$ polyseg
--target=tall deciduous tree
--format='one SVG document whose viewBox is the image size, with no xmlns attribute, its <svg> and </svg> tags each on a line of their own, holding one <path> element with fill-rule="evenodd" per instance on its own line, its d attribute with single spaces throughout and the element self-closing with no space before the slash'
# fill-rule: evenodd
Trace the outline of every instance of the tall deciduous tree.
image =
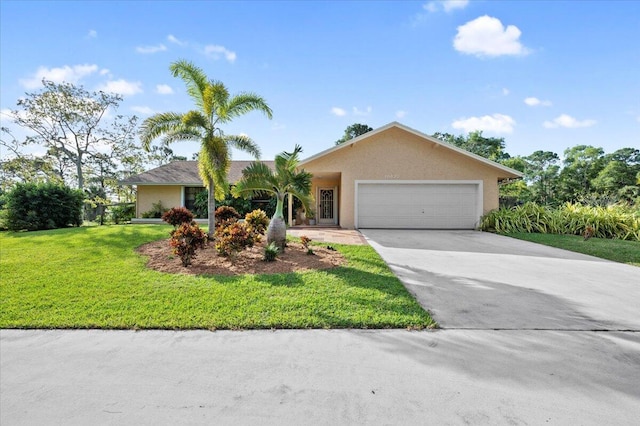
<svg viewBox="0 0 640 426">
<path fill-rule="evenodd" d="M 277 200 L 276 210 L 267 229 L 267 243 L 274 242 L 284 252 L 286 240 L 286 224 L 284 220 L 283 211 L 285 196 L 293 196 L 300 200 L 305 210 L 309 211 L 311 202 L 311 184 L 312 174 L 303 170 L 297 170 L 299 161 L 299 155 L 302 151 L 301 147 L 297 145 L 292 153 L 284 152 L 275 157 L 275 172 L 263 163 L 257 162 L 252 163 L 244 170 L 241 180 L 237 182 L 232 191 L 234 196 L 250 196 L 262 193 L 269 193 L 276 196 Z"/>
<path fill-rule="evenodd" d="M 12 111 L 14 122 L 34 133 L 25 140 L 25 144 L 37 144 L 44 147 L 62 163 L 69 162 L 73 164 L 75 171 L 75 177 L 78 189 L 83 189 L 85 182 L 85 166 L 87 158 L 101 151 L 109 149 L 124 139 L 132 139 L 136 125 L 136 117 L 126 117 L 119 115 L 112 119 L 107 116 L 107 112 L 113 112 L 122 100 L 122 96 L 101 92 L 90 92 L 79 86 L 68 83 L 59 83 L 43 80 L 44 87 L 40 92 L 29 93 L 17 103 L 20 109 Z"/>
<path fill-rule="evenodd" d="M 365 124 L 358 123 L 354 123 L 346 128 L 344 134 L 340 139 L 335 142 L 336 145 L 339 145 L 366 133 L 374 129 Z"/>
<path fill-rule="evenodd" d="M 263 98 L 253 93 L 242 93 L 232 96 L 222 82 L 209 79 L 202 69 L 187 61 L 181 60 L 171 64 L 170 69 L 174 77 L 180 77 L 186 85 L 187 92 L 194 102 L 196 108 L 185 113 L 168 112 L 156 114 L 146 119 L 141 126 L 141 138 L 144 148 L 149 150 L 153 140 L 164 135 L 163 143 L 167 145 L 177 141 L 195 141 L 200 143 L 201 147 L 198 157 L 199 174 L 208 190 L 208 214 L 209 238 L 213 238 L 215 227 L 215 199 L 223 199 L 228 190 L 227 175 L 231 161 L 230 148 L 235 148 L 245 151 L 259 158 L 260 152 L 258 146 L 246 135 L 226 135 L 220 126 L 229 123 L 235 118 L 255 110 L 264 113 L 268 118 L 272 118 L 272 111 Z"/>
</svg>

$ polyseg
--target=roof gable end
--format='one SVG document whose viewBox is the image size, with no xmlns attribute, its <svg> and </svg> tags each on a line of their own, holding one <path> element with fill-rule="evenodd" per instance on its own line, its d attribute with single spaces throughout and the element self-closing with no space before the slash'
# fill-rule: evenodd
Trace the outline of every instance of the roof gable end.
<svg viewBox="0 0 640 426">
<path fill-rule="evenodd" d="M 376 135 L 394 128 L 402 130 L 412 134 L 422 139 L 441 146 L 485 164 L 489 166 L 522 178 L 522 173 L 518 171 L 491 160 L 470 152 L 441 140 L 428 135 L 395 121 L 359 136 L 339 145 L 330 148 L 301 161 L 299 166 L 304 166 L 305 164 L 329 154 L 366 140 Z"/>
</svg>

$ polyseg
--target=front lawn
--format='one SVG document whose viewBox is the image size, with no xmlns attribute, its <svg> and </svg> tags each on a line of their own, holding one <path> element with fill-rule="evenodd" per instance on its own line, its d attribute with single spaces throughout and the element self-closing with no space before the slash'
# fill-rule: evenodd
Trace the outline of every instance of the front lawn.
<svg viewBox="0 0 640 426">
<path fill-rule="evenodd" d="M 503 234 L 511 237 L 529 241 L 576 252 L 631 265 L 640 266 L 640 242 L 615 239 L 591 238 L 585 241 L 582 237 L 571 235 L 548 234 L 534 233 L 510 233 Z"/>
<path fill-rule="evenodd" d="M 160 273 L 145 268 L 145 259 L 134 252 L 136 247 L 147 242 L 168 237 L 170 227 L 161 225 L 126 225 L 68 229 L 23 233 L 0 233 L 0 328 L 206 329 L 323 328 L 425 328 L 434 326 L 434 322 L 407 291 L 371 247 L 334 245 L 348 260 L 348 265 L 328 270 L 285 274 L 225 277 L 217 276 L 210 277 Z"/>
</svg>

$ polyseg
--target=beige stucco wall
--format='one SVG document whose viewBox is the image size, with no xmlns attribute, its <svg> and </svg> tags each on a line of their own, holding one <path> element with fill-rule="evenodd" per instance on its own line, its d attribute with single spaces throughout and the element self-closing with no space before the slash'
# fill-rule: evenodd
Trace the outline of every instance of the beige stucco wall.
<svg viewBox="0 0 640 426">
<path fill-rule="evenodd" d="M 161 201 L 163 207 L 168 208 L 181 206 L 182 192 L 182 187 L 174 185 L 138 185 L 137 190 L 136 217 L 141 218 L 143 213 L 151 210 L 153 204 Z"/>
<path fill-rule="evenodd" d="M 354 228 L 355 180 L 483 180 L 483 214 L 498 207 L 498 177 L 501 172 L 482 162 L 439 145 L 399 128 L 392 128 L 303 164 L 303 168 L 315 174 L 330 172 L 342 172 L 339 191 L 339 217 L 341 228 Z M 314 181 L 314 188 L 318 186 Z"/>
</svg>

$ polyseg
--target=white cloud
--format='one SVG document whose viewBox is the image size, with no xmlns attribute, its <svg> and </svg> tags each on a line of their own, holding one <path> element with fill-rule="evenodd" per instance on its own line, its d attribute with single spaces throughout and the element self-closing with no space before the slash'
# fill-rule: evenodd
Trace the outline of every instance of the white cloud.
<svg viewBox="0 0 640 426">
<path fill-rule="evenodd" d="M 511 116 L 496 113 L 491 116 L 487 115 L 480 117 L 476 117 L 462 118 L 457 120 L 452 123 L 452 127 L 456 129 L 463 129 L 466 133 L 474 131 L 480 130 L 497 134 L 509 134 L 513 132 L 513 129 L 516 124 L 515 120 Z"/>
<path fill-rule="evenodd" d="M 156 92 L 159 94 L 164 95 L 173 94 L 174 92 L 172 88 L 168 85 L 164 84 L 160 84 L 156 85 Z"/>
<path fill-rule="evenodd" d="M 99 73 L 101 75 L 105 75 L 109 74 L 110 70 L 108 69 L 101 69 Z"/>
<path fill-rule="evenodd" d="M 397 110 L 395 114 L 396 118 L 401 119 L 405 117 L 408 113 L 406 111 L 402 110 Z"/>
<path fill-rule="evenodd" d="M 361 110 L 356 107 L 353 107 L 353 114 L 356 116 L 365 116 L 369 115 L 372 111 L 372 107 L 370 106 L 368 106 L 365 110 Z"/>
<path fill-rule="evenodd" d="M 98 34 L 97 35 L 97 31 L 92 29 L 92 30 L 89 31 L 87 35 L 88 38 L 96 38 Z"/>
<path fill-rule="evenodd" d="M 551 106 L 553 102 L 546 100 L 541 100 L 535 97 L 528 97 L 524 99 L 524 103 L 530 106 Z"/>
<path fill-rule="evenodd" d="M 474 55 L 480 57 L 495 57 L 505 55 L 526 55 L 530 51 L 519 42 L 521 32 L 516 26 L 510 25 L 505 28 L 499 19 L 485 15 L 456 28 L 458 31 L 454 39 L 453 45 L 456 50 L 462 53 Z"/>
<path fill-rule="evenodd" d="M 502 94 L 505 96 L 509 95 L 510 94 L 510 90 L 507 88 L 503 88 L 502 90 Z"/>
<path fill-rule="evenodd" d="M 341 117 L 346 115 L 347 113 L 344 109 L 337 107 L 332 107 L 331 109 L 331 113 L 334 115 Z"/>
<path fill-rule="evenodd" d="M 105 92 L 114 93 L 122 95 L 132 95 L 143 92 L 141 82 L 129 82 L 123 79 L 109 81 L 101 86 L 97 89 Z"/>
<path fill-rule="evenodd" d="M 233 63 L 236 59 L 237 56 L 235 52 L 231 51 L 220 45 L 208 45 L 204 47 L 204 53 L 214 59 L 219 59 L 223 56 L 229 62 Z"/>
<path fill-rule="evenodd" d="M 167 47 L 163 44 L 158 44 L 160 45 L 152 46 L 140 46 L 136 47 L 136 51 L 139 53 L 144 54 L 151 54 L 167 50 Z"/>
<path fill-rule="evenodd" d="M 176 38 L 174 35 L 170 34 L 167 36 L 167 40 L 172 43 L 176 44 L 180 46 L 185 46 L 187 43 Z"/>
<path fill-rule="evenodd" d="M 155 113 L 155 111 L 149 107 L 145 106 L 132 106 L 131 109 L 133 111 L 140 114 L 145 115 L 151 115 Z"/>
<path fill-rule="evenodd" d="M 431 1 L 422 6 L 423 8 L 429 12 L 433 13 L 439 11 L 441 7 L 447 13 L 457 9 L 464 9 L 468 4 L 470 0 L 434 0 L 436 1 Z"/>
<path fill-rule="evenodd" d="M 98 66 L 94 64 L 84 64 L 71 66 L 67 65 L 61 67 L 53 68 L 39 67 L 37 71 L 29 78 L 19 80 L 20 84 L 27 89 L 35 89 L 40 87 L 43 79 L 44 79 L 58 83 L 66 82 L 71 83 L 77 83 L 84 77 L 98 71 Z"/>
<path fill-rule="evenodd" d="M 542 125 L 546 128 L 556 128 L 560 127 L 569 128 L 575 128 L 590 127 L 596 124 L 596 121 L 591 119 L 582 120 L 582 121 L 576 119 L 566 114 L 562 114 L 551 121 L 545 121 Z"/>
</svg>

